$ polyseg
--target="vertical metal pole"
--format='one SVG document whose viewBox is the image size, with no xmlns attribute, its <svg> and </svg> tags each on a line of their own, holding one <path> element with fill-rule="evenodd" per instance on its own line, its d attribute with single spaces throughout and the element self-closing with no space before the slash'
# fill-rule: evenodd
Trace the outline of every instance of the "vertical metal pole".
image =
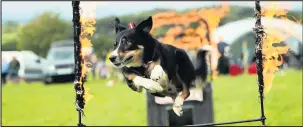
<svg viewBox="0 0 303 127">
<path fill-rule="evenodd" d="M 258 82 L 260 98 L 261 112 L 261 121 L 263 126 L 265 126 L 265 120 L 266 118 L 264 112 L 264 106 L 263 102 L 264 98 L 264 91 L 263 93 L 264 88 L 263 71 L 262 51 L 262 46 L 264 35 L 265 34 L 264 29 L 261 23 L 261 16 L 262 18 L 261 10 L 260 1 L 256 1 L 255 4 L 255 15 L 256 21 L 254 30 L 256 34 L 256 41 L 255 46 L 256 60 L 257 68 Z"/>
<path fill-rule="evenodd" d="M 78 126 L 84 126 L 86 125 L 82 124 L 81 119 L 82 115 L 85 115 L 83 114 L 84 104 L 85 106 L 84 99 L 84 91 L 83 82 L 81 78 L 82 69 L 81 65 L 83 62 L 82 58 L 81 57 L 81 45 L 80 40 L 81 28 L 79 7 L 80 1 L 72 1 L 73 13 L 73 19 L 74 37 L 74 54 L 75 64 L 74 73 L 75 75 L 74 88 L 76 92 L 76 108 L 78 112 L 79 121 L 78 122 Z"/>
</svg>

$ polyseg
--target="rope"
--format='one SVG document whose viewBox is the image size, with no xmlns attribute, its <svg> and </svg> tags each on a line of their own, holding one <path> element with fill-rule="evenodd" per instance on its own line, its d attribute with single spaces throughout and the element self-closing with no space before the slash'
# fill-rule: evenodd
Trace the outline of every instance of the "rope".
<svg viewBox="0 0 303 127">
<path fill-rule="evenodd" d="M 259 91 L 260 97 L 259 95 L 260 100 L 261 112 L 261 121 L 263 126 L 265 126 L 265 120 L 266 118 L 264 112 L 264 106 L 263 102 L 264 98 L 263 92 L 264 88 L 263 71 L 263 67 L 262 52 L 262 47 L 263 39 L 265 34 L 264 29 L 261 22 L 261 16 L 262 18 L 261 10 L 260 1 L 256 1 L 255 4 L 255 14 L 254 16 L 256 20 L 255 26 L 253 29 L 256 35 L 255 50 L 256 57 L 257 71 L 258 81 Z"/>
<path fill-rule="evenodd" d="M 74 50 L 75 66 L 74 70 L 75 74 L 74 88 L 76 92 L 76 100 L 75 105 L 76 103 L 76 109 L 78 112 L 78 126 L 86 126 L 80 121 L 82 120 L 82 116 L 84 116 L 84 111 L 83 113 L 85 103 L 84 102 L 84 84 L 82 79 L 81 78 L 82 69 L 81 65 L 83 62 L 83 60 L 81 58 L 81 45 L 79 37 L 81 32 L 80 14 L 79 12 L 80 8 L 79 7 L 80 1 L 72 1 L 73 13 L 73 19 L 74 37 Z"/>
</svg>

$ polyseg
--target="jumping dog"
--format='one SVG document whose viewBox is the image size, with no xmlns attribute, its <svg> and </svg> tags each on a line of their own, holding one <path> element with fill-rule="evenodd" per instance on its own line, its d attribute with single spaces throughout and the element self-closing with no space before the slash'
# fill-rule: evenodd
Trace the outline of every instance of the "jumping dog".
<svg viewBox="0 0 303 127">
<path fill-rule="evenodd" d="M 151 15 L 149 18 L 141 22 L 136 26 L 133 24 L 129 24 L 129 28 L 122 26 L 118 18 L 115 18 L 115 28 L 116 36 L 114 44 L 114 51 L 112 51 L 109 60 L 116 66 L 114 67 L 120 68 L 128 86 L 134 91 L 141 92 L 143 88 L 155 96 L 161 97 L 170 96 L 174 101 L 173 110 L 178 116 L 182 116 L 182 106 L 184 101 L 190 94 L 189 89 L 195 85 L 195 69 L 188 55 L 183 49 L 177 48 L 171 45 L 161 43 L 152 37 L 149 32 L 152 28 L 153 23 Z"/>
</svg>

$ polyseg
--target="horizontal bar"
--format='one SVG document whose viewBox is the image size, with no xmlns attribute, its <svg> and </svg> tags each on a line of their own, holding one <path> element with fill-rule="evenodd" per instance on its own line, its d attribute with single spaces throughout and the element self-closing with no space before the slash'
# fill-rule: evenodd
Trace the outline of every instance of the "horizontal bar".
<svg viewBox="0 0 303 127">
<path fill-rule="evenodd" d="M 223 125 L 230 124 L 243 123 L 252 122 L 261 121 L 262 119 L 263 118 L 259 118 L 257 119 L 246 120 L 238 121 L 226 122 L 216 123 L 212 123 L 202 124 L 188 125 L 184 125 L 187 126 L 203 126 L 218 125 Z"/>
</svg>

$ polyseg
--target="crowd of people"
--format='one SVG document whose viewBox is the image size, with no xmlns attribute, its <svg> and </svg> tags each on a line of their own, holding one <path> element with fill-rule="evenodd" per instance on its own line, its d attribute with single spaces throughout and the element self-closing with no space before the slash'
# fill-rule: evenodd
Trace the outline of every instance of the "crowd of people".
<svg viewBox="0 0 303 127">
<path fill-rule="evenodd" d="M 256 74 L 256 66 L 254 57 L 250 62 L 249 57 L 249 56 L 253 54 L 249 54 L 250 50 L 247 45 L 247 43 L 245 40 L 242 44 L 242 48 L 241 55 L 239 56 L 235 56 L 230 54 L 230 46 L 225 42 L 220 39 L 220 41 L 218 44 L 218 51 L 219 49 L 220 56 L 218 60 L 218 65 L 217 69 L 220 75 L 227 75 L 236 76 L 245 73 L 252 74 Z"/>
<path fill-rule="evenodd" d="M 225 42 L 221 39 L 217 46 L 220 56 L 218 60 L 217 71 L 220 75 L 229 75 L 234 76 L 239 75 L 244 73 L 255 74 L 256 74 L 257 71 L 256 66 L 256 61 L 255 57 L 252 57 L 252 60 L 249 60 L 249 55 L 251 55 L 247 46 L 247 42 L 243 42 L 242 45 L 242 52 L 240 56 L 239 57 L 233 56 L 230 53 L 230 46 Z M 112 77 L 119 78 L 117 79 L 123 80 L 123 76 L 119 72 L 111 63 L 108 58 L 110 56 L 110 52 L 109 51 L 105 59 L 100 59 L 98 60 L 97 56 L 95 53 L 91 54 L 89 60 L 91 63 L 92 70 L 89 75 L 88 73 L 89 78 L 91 76 L 93 80 L 98 79 L 104 79 Z M 2 71 L 1 76 L 2 84 L 6 84 L 8 80 L 14 82 L 12 83 L 18 84 L 20 79 L 18 75 L 18 71 L 20 70 L 20 64 L 16 57 L 14 56 L 13 56 L 11 61 L 3 60 L 2 58 Z M 285 62 L 282 67 L 286 68 L 288 60 L 287 55 L 283 55 L 282 57 Z M 191 58 L 195 56 L 195 52 L 188 51 Z M 193 62 L 196 60 L 192 58 Z"/>
<path fill-rule="evenodd" d="M 221 40 L 218 44 L 218 49 L 219 51 L 221 56 L 220 56 L 218 61 L 218 65 L 217 69 L 220 75 L 228 75 L 235 76 L 240 75 L 245 73 L 252 74 L 256 74 L 257 72 L 256 61 L 256 57 L 254 54 L 250 54 L 252 49 L 249 49 L 247 45 L 247 43 L 245 40 L 242 44 L 242 51 L 240 56 L 234 56 L 228 53 L 229 52 L 229 48 L 230 46 L 228 44 Z M 283 69 L 287 68 L 290 63 L 290 59 L 289 61 L 290 56 L 294 54 L 292 51 L 289 51 L 288 54 L 284 54 L 280 55 L 283 60 L 283 64 L 278 68 Z M 297 56 L 296 60 L 300 61 L 299 56 Z"/>
</svg>

